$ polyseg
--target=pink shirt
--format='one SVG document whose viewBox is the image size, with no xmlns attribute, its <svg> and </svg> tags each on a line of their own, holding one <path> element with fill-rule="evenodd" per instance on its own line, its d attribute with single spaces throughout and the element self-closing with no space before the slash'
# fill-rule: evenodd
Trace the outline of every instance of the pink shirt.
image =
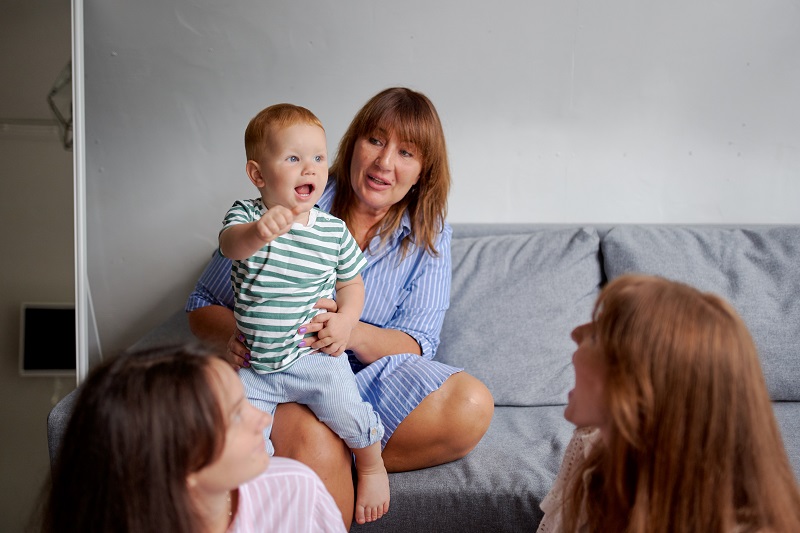
<svg viewBox="0 0 800 533">
<path fill-rule="evenodd" d="M 238 507 L 234 521 L 229 529 L 229 533 L 250 533 L 279 532 L 294 533 L 317 532 L 345 533 L 342 516 L 332 497 L 327 491 L 320 479 L 311 469 L 301 463 L 287 458 L 273 457 L 266 472 L 240 487 Z"/>
</svg>

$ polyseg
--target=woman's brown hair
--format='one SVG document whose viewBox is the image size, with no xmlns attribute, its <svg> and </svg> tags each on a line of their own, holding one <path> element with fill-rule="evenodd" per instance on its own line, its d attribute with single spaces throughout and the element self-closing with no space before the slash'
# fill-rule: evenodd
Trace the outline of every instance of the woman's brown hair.
<svg viewBox="0 0 800 533">
<path fill-rule="evenodd" d="M 566 531 L 578 531 L 584 518 L 589 531 L 615 531 L 631 533 L 770 531 L 781 532 L 800 531 L 800 494 L 778 429 L 754 344 L 745 324 L 732 307 L 720 298 L 679 283 L 655 277 L 630 275 L 614 279 L 600 294 L 593 313 L 594 329 L 607 363 L 606 395 L 611 427 L 569 485 L 563 516 Z M 582 482 L 588 471 L 589 484 Z"/>
<path fill-rule="evenodd" d="M 355 200 L 350 181 L 351 163 L 356 143 L 360 139 L 381 130 L 395 134 L 400 140 L 413 142 L 419 151 L 422 167 L 419 181 L 401 201 L 391 207 L 378 230 L 382 242 L 400 226 L 403 214 L 407 210 L 411 220 L 411 234 L 402 240 L 401 247 L 405 255 L 411 242 L 433 255 L 439 255 L 434 245 L 437 237 L 444 227 L 450 183 L 450 174 L 443 128 L 437 112 L 431 101 L 424 94 L 405 88 L 389 88 L 377 94 L 366 103 L 356 115 L 341 140 L 336 157 L 329 171 L 330 176 L 336 180 L 337 188 L 331 210 L 332 214 L 350 224 Z"/>
<path fill-rule="evenodd" d="M 223 449 L 226 421 L 210 382 L 210 356 L 199 348 L 173 347 L 122 355 L 97 367 L 83 385 L 65 433 L 53 472 L 52 481 L 42 521 L 44 532 L 114 532 L 146 533 L 155 531 L 198 532 L 203 528 L 188 492 L 187 477 L 215 460 Z"/>
</svg>

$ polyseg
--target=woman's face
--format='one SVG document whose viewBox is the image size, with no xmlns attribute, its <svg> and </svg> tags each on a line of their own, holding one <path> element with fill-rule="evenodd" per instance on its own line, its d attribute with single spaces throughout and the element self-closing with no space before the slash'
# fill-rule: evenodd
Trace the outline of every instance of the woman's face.
<svg viewBox="0 0 800 533">
<path fill-rule="evenodd" d="M 211 492 L 228 491 L 257 476 L 267 469 L 270 459 L 264 439 L 263 431 L 271 422 L 271 416 L 251 405 L 245 396 L 242 383 L 233 370 L 220 359 L 211 360 L 209 382 L 219 400 L 226 422 L 224 447 L 220 455 L 213 463 L 190 475 L 190 485 L 199 490 Z"/>
<path fill-rule="evenodd" d="M 578 427 L 591 426 L 603 428 L 607 425 L 608 417 L 605 395 L 605 388 L 607 372 L 607 366 L 605 357 L 597 341 L 593 323 L 587 323 L 574 329 L 571 335 L 573 339 L 578 346 L 572 358 L 575 375 L 575 388 L 568 393 L 568 404 L 564 413 L 565 418 Z"/>
<path fill-rule="evenodd" d="M 360 138 L 356 142 L 351 162 L 351 184 L 361 207 L 381 216 L 385 215 L 389 208 L 401 200 L 419 180 L 422 167 L 421 153 L 413 142 L 399 140 L 394 133 L 381 130 Z"/>
</svg>

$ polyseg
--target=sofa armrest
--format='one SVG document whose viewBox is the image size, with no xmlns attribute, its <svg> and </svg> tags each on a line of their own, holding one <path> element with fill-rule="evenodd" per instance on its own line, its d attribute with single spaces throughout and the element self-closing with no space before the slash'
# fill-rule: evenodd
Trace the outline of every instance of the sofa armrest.
<svg viewBox="0 0 800 533">
<path fill-rule="evenodd" d="M 189 327 L 187 313 L 180 309 L 158 326 L 150 331 L 125 351 L 136 351 L 155 347 L 197 341 Z M 54 463 L 66 428 L 74 408 L 80 388 L 71 392 L 57 403 L 49 413 L 47 423 L 48 447 L 51 467 Z"/>
</svg>

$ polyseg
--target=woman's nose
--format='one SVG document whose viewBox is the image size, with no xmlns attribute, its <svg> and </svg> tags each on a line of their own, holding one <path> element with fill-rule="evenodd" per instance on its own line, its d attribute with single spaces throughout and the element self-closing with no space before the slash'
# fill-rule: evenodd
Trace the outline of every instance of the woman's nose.
<svg viewBox="0 0 800 533">
<path fill-rule="evenodd" d="M 391 154 L 389 150 L 385 148 L 379 152 L 375 161 L 376 165 L 382 169 L 386 169 L 390 168 L 391 164 Z"/>
</svg>

